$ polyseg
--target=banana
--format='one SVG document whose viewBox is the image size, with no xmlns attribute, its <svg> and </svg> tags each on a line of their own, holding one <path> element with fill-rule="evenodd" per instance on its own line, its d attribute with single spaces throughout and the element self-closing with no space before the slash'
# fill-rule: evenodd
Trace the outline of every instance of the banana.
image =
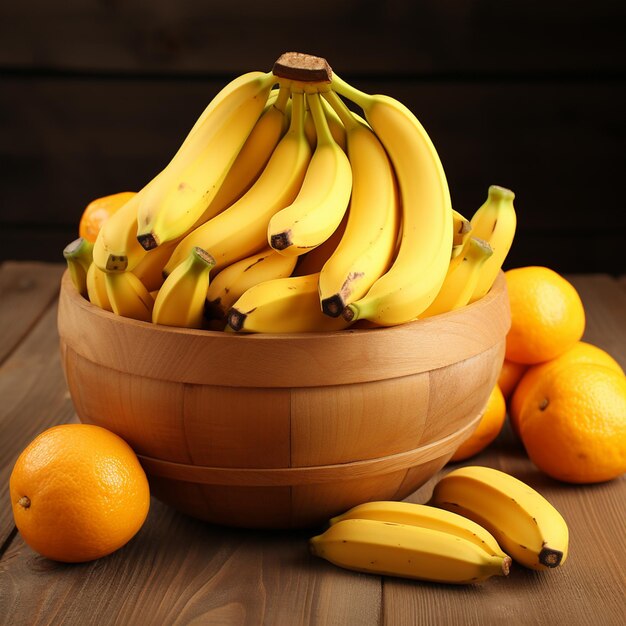
<svg viewBox="0 0 626 626">
<path fill-rule="evenodd" d="M 491 288 L 511 247 L 515 235 L 517 219 L 513 203 L 515 195 L 511 190 L 499 186 L 493 185 L 489 187 L 487 199 L 471 218 L 472 235 L 483 239 L 489 243 L 493 250 L 493 254 L 483 265 L 478 282 L 471 297 L 470 302 L 476 301 L 484 296 Z"/>
<path fill-rule="evenodd" d="M 137 221 L 137 210 L 142 196 L 145 192 L 145 188 L 132 197 L 120 208 L 102 225 L 95 242 L 93 252 L 93 261 L 100 269 L 109 272 L 118 272 L 129 271 L 135 268 L 147 253 L 136 239 Z"/>
<path fill-rule="evenodd" d="M 419 317 L 424 318 L 454 310 L 468 304 L 481 275 L 481 271 L 493 252 L 489 244 L 476 237 L 470 237 L 464 246 L 462 252 L 450 261 L 449 269 L 439 292 L 432 303 Z"/>
<path fill-rule="evenodd" d="M 513 476 L 492 468 L 477 466 L 466 466 L 446 474 L 435 486 L 432 497 L 428 504 L 452 511 L 473 520 L 491 533 L 505 552 L 522 565 L 535 570 L 544 570 L 556 567 L 566 561 L 568 550 L 568 527 L 560 513 L 539 493 Z"/>
<path fill-rule="evenodd" d="M 286 255 L 301 255 L 323 243 L 338 227 L 348 207 L 352 184 L 352 173 L 348 158 L 333 138 L 330 132 L 319 93 L 309 93 L 307 99 L 314 119 L 317 136 L 317 143 L 299 193 L 293 203 L 279 211 L 270 219 L 267 231 L 268 241 L 273 248 Z"/>
<path fill-rule="evenodd" d="M 266 108 L 255 125 L 242 147 L 215 196 L 206 210 L 195 225 L 198 226 L 225 209 L 240 198 L 255 182 L 267 164 L 277 144 L 288 128 L 289 122 L 289 113 L 290 92 L 287 87 L 281 87 L 276 96 L 270 95 Z"/>
<path fill-rule="evenodd" d="M 463 245 L 470 235 L 472 230 L 472 225 L 465 217 L 455 210 L 452 211 L 453 217 L 453 248 L 459 246 Z"/>
<path fill-rule="evenodd" d="M 187 257 L 193 247 L 198 246 L 208 251 L 215 259 L 216 265 L 212 273 L 216 273 L 225 267 L 262 249 L 267 246 L 267 224 L 272 215 L 292 202 L 300 190 L 311 156 L 311 150 L 304 134 L 304 95 L 293 93 L 292 114 L 289 130 L 279 142 L 266 167 L 249 191 L 236 202 L 221 213 L 195 229 L 180 241 L 163 271 L 167 275 L 183 260 Z"/>
<path fill-rule="evenodd" d="M 104 272 L 104 281 L 108 298 L 112 309 L 115 314 L 125 317 L 148 322 L 152 320 L 152 311 L 154 300 L 139 278 L 129 271 L 124 272 Z"/>
<path fill-rule="evenodd" d="M 318 286 L 319 273 L 309 275 L 275 279 L 257 284 L 246 291 L 234 304 L 227 316 L 229 327 L 236 331 L 272 333 L 287 333 L 341 330 L 349 324 L 342 318 L 331 318 L 323 314 L 319 307 Z"/>
<path fill-rule="evenodd" d="M 377 279 L 385 273 L 390 266 L 394 256 L 399 226 L 399 210 L 394 172 L 383 146 L 368 126 L 356 120 L 344 103 L 333 91 L 323 94 L 339 116 L 346 129 L 348 154 L 353 174 L 353 185 L 345 234 L 334 252 L 324 265 L 320 273 L 319 290 L 322 309 L 329 316 L 338 317 L 347 305 L 364 296 Z"/>
<path fill-rule="evenodd" d="M 189 328 L 202 328 L 205 301 L 209 280 L 209 273 L 216 261 L 203 249 L 195 247 L 184 262 L 178 265 L 167 278 L 159 290 L 155 300 L 152 315 L 152 321 L 157 324 Z"/>
<path fill-rule="evenodd" d="M 450 533 L 419 526 L 369 519 L 345 519 L 333 525 L 322 534 L 311 538 L 309 544 L 312 553 L 341 567 L 362 572 L 396 576 L 442 583 L 465 584 L 479 582 L 495 575 L 508 575 L 511 558 L 506 556 L 492 555 L 471 541 Z"/>
<path fill-rule="evenodd" d="M 112 312 L 113 309 L 108 296 L 105 280 L 105 272 L 98 267 L 94 262 L 90 266 L 86 276 L 86 285 L 88 298 L 91 303 L 100 308 Z"/>
<path fill-rule="evenodd" d="M 452 512 L 432 506 L 407 502 L 387 501 L 374 501 L 358 505 L 344 513 L 331 519 L 330 525 L 349 519 L 365 519 L 383 521 L 422 527 L 447 533 L 471 542 L 485 551 L 490 555 L 511 559 L 502 550 L 495 539 L 486 529 L 467 518 Z"/>
<path fill-rule="evenodd" d="M 206 295 L 205 316 L 209 319 L 224 320 L 227 312 L 238 298 L 246 291 L 254 285 L 268 280 L 291 276 L 298 257 L 287 257 L 280 254 L 268 247 L 260 252 L 245 258 L 230 265 L 217 274 L 209 286 Z"/>
<path fill-rule="evenodd" d="M 238 77 L 226 86 L 217 97 L 218 102 L 198 127 L 193 130 L 186 147 L 182 147 L 154 182 L 150 183 L 141 197 L 137 215 L 137 239 L 146 250 L 180 237 L 190 230 L 203 214 L 211 202 L 247 138 L 261 115 L 276 79 L 272 73 L 260 74 L 252 72 Z"/>
<path fill-rule="evenodd" d="M 347 148 L 346 137 L 346 130 L 340 118 L 324 99 L 322 103 L 330 131 L 333 138 L 345 153 Z M 305 132 L 313 151 L 317 143 L 317 135 L 313 116 L 307 103 L 306 109 L 305 122 Z"/>
<path fill-rule="evenodd" d="M 147 252 L 132 271 L 141 281 L 149 291 L 154 291 L 159 289 L 163 283 L 164 279 L 163 274 L 163 269 L 171 256 L 177 244 L 176 242 L 168 242 Z"/>
<path fill-rule="evenodd" d="M 84 296 L 87 296 L 87 273 L 93 260 L 93 244 L 82 237 L 79 237 L 66 246 L 63 251 L 63 255 L 67 263 L 71 280 L 79 293 Z"/>
<path fill-rule="evenodd" d="M 356 321 L 361 318 L 386 326 L 404 323 L 420 315 L 434 300 L 444 280 L 448 267 L 452 246 L 453 225 L 450 195 L 444 171 L 436 150 L 423 127 L 409 109 L 393 98 L 383 95 L 369 95 L 352 87 L 334 74 L 332 84 L 333 89 L 362 108 L 368 122 L 387 151 L 395 170 L 399 184 L 402 212 L 402 236 L 397 255 L 390 269 L 374 283 L 366 295 L 345 307 L 344 315 Z"/>
</svg>

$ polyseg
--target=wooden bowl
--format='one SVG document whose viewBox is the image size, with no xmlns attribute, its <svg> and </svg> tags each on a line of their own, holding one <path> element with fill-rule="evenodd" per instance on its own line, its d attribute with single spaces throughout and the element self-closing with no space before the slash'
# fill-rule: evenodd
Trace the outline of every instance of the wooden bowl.
<svg viewBox="0 0 626 626">
<path fill-rule="evenodd" d="M 432 477 L 476 427 L 482 410 L 499 375 L 510 318 L 504 277 L 502 273 L 487 297 L 457 311 L 395 327 L 319 333 L 251 335 L 171 328 L 120 317 L 95 307 L 77 293 L 67 273 L 62 278 L 58 320 L 63 365 L 71 397 L 81 421 L 101 425 L 120 435 L 134 448 L 147 473 L 154 496 L 192 516 L 224 525 L 261 528 L 312 527 L 356 504 L 374 499 L 403 499 Z"/>
</svg>

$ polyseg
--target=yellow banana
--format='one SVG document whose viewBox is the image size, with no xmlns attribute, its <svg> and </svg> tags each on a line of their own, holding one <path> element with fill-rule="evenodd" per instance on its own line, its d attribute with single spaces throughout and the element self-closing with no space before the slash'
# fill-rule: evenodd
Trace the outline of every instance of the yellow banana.
<svg viewBox="0 0 626 626">
<path fill-rule="evenodd" d="M 348 158 L 333 138 L 330 132 L 319 93 L 310 93 L 307 97 L 314 120 L 317 133 L 317 143 L 303 182 L 301 189 L 293 203 L 279 211 L 270 219 L 267 231 L 267 238 L 273 248 L 286 255 L 301 255 L 323 243 L 336 230 L 346 211 L 349 201 L 352 183 L 352 173 Z"/>
<path fill-rule="evenodd" d="M 195 229 L 178 244 L 164 270 L 167 275 L 186 257 L 195 245 L 206 250 L 216 259 L 216 265 L 212 273 L 215 274 L 223 268 L 262 249 L 267 246 L 267 224 L 272 215 L 293 201 L 301 187 L 311 156 L 311 150 L 304 134 L 304 94 L 293 94 L 292 115 L 289 129 L 277 146 L 262 174 L 246 194 L 220 214 Z"/>
<path fill-rule="evenodd" d="M 230 265 L 217 274 L 209 286 L 206 295 L 206 301 L 205 314 L 208 319 L 224 320 L 227 312 L 233 304 L 243 293 L 256 284 L 272 279 L 288 277 L 292 274 L 298 257 L 286 257 L 268 247 L 260 252 L 245 258 Z"/>
<path fill-rule="evenodd" d="M 148 290 L 152 292 L 159 289 L 163 283 L 164 279 L 163 274 L 163 269 L 171 256 L 177 244 L 176 242 L 168 242 L 147 252 L 132 271 L 141 281 Z"/>
<path fill-rule="evenodd" d="M 330 131 L 333 138 L 345 153 L 347 147 L 346 140 L 346 130 L 340 118 L 334 110 L 330 107 L 326 101 L 322 101 L 322 103 Z M 317 143 L 317 135 L 313 116 L 307 104 L 306 108 L 305 123 L 305 133 L 313 151 Z"/>
<path fill-rule="evenodd" d="M 477 466 L 467 466 L 449 472 L 436 484 L 429 504 L 460 514 L 476 522 L 491 533 L 505 552 L 522 565 L 537 570 L 553 568 L 563 563 L 567 557 L 569 536 L 567 524 L 559 512 L 539 493 L 513 476 L 492 468 Z"/>
<path fill-rule="evenodd" d="M 214 198 L 195 226 L 202 224 L 228 207 L 242 196 L 255 182 L 267 164 L 277 144 L 288 128 L 289 123 L 288 106 L 291 91 L 286 87 L 282 87 L 276 96 L 270 95 L 266 108 L 255 125 L 239 152 Z"/>
<path fill-rule="evenodd" d="M 375 501 L 358 505 L 344 513 L 331 519 L 330 526 L 346 519 L 368 519 L 417 526 L 447 533 L 471 542 L 485 551 L 490 555 L 500 557 L 504 559 L 510 558 L 502 550 L 493 536 L 485 529 L 471 520 L 455 513 L 432 506 L 407 502 L 385 501 Z"/>
<path fill-rule="evenodd" d="M 452 211 L 453 217 L 453 248 L 464 244 L 471 234 L 472 228 L 470 221 L 465 218 L 465 217 L 455 210 Z"/>
<path fill-rule="evenodd" d="M 246 291 L 234 304 L 228 314 L 228 326 L 236 331 L 272 333 L 290 333 L 341 330 L 349 324 L 342 318 L 331 318 L 323 314 L 319 307 L 318 284 L 319 273 L 302 276 L 274 279 L 257 284 Z"/>
<path fill-rule="evenodd" d="M 408 108 L 389 96 L 366 94 L 352 87 L 334 75 L 332 86 L 338 93 L 358 104 L 363 110 L 366 118 L 388 153 L 398 179 L 402 211 L 402 236 L 397 255 L 391 268 L 377 280 L 364 297 L 350 304 L 344 311 L 344 315 L 354 320 L 364 318 L 381 325 L 392 325 L 404 323 L 420 315 L 433 301 L 445 278 L 451 254 L 453 227 L 451 201 L 445 174 L 436 150 L 423 127 Z"/>
<path fill-rule="evenodd" d="M 347 149 L 353 175 L 353 183 L 346 231 L 335 251 L 324 265 L 320 274 L 319 288 L 321 304 L 324 313 L 333 317 L 339 316 L 347 305 L 364 296 L 377 279 L 387 271 L 394 257 L 399 225 L 399 211 L 394 172 L 384 148 L 369 127 L 355 119 L 343 102 L 333 91 L 324 94 L 343 122 L 347 133 Z"/>
<path fill-rule="evenodd" d="M 94 262 L 90 266 L 86 276 L 86 283 L 88 299 L 91 303 L 100 308 L 112 312 L 113 309 L 108 296 L 105 280 L 105 272 L 98 267 Z"/>
<path fill-rule="evenodd" d="M 154 300 L 139 278 L 129 271 L 125 272 L 104 272 L 104 280 L 108 298 L 114 313 L 121 316 L 148 322 L 152 320 L 152 311 Z"/>
<path fill-rule="evenodd" d="M 88 242 L 85 238 L 79 237 L 66 246 L 63 251 L 63 255 L 67 263 L 71 280 L 79 293 L 84 296 L 87 296 L 87 273 L 92 262 L 93 258 L 93 243 Z"/>
<path fill-rule="evenodd" d="M 472 235 L 481 238 L 488 242 L 493 250 L 492 256 L 486 261 L 481 270 L 479 279 L 470 300 L 472 302 L 482 298 L 491 288 L 511 247 L 516 229 L 517 218 L 513 203 L 515 195 L 511 190 L 495 185 L 489 187 L 487 199 L 471 218 Z"/>
<path fill-rule="evenodd" d="M 341 567 L 362 572 L 396 576 L 442 583 L 465 584 L 479 582 L 495 575 L 508 575 L 511 558 L 505 556 L 491 555 L 472 541 L 444 531 L 412 525 L 368 519 L 346 519 L 333 525 L 322 534 L 310 539 L 311 553 Z"/>
<path fill-rule="evenodd" d="M 217 97 L 219 101 L 191 135 L 187 146 L 180 149 L 156 180 L 148 185 L 145 193 L 141 195 L 137 216 L 137 239 L 146 250 L 183 236 L 203 214 L 213 199 L 236 157 L 260 116 L 276 79 L 271 72 L 259 75 L 256 71 L 240 76 L 227 85 Z"/>
<path fill-rule="evenodd" d="M 203 323 L 205 299 L 209 282 L 209 273 L 216 261 L 203 249 L 195 247 L 184 262 L 178 265 L 167 278 L 159 290 L 155 300 L 152 315 L 152 321 L 157 324 L 190 328 L 201 328 Z"/>
<path fill-rule="evenodd" d="M 468 304 L 486 262 L 492 255 L 492 250 L 489 244 L 476 237 L 470 237 L 465 244 L 461 253 L 450 261 L 449 269 L 439 292 L 432 303 L 419 317 L 424 318 L 454 310 L 464 306 Z"/>
<path fill-rule="evenodd" d="M 121 272 L 134 269 L 147 253 L 136 239 L 137 223 L 137 211 L 141 197 L 145 192 L 145 188 L 132 197 L 120 208 L 102 225 L 95 242 L 93 252 L 93 261 L 100 269 L 109 272 Z"/>
</svg>

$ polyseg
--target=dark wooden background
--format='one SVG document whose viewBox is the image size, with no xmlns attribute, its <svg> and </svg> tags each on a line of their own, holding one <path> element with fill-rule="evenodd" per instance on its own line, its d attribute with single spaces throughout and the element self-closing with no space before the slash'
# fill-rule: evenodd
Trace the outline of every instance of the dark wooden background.
<svg viewBox="0 0 626 626">
<path fill-rule="evenodd" d="M 286 0 L 223 2 L 190 0 L 65 0 L 61 3 L 35 0 L 0 4 L 0 259 L 60 260 L 63 246 L 76 236 L 77 223 L 84 206 L 95 197 L 124 190 L 136 190 L 163 167 L 210 98 L 233 76 L 253 69 L 268 70 L 281 52 L 293 50 L 325 56 L 336 71 L 362 89 L 392 94 L 410 107 L 428 129 L 446 168 L 455 207 L 469 215 L 483 202 L 489 184 L 507 185 L 517 193 L 518 234 L 506 266 L 540 263 L 561 271 L 624 273 L 626 267 L 621 250 L 626 225 L 623 194 L 626 93 L 626 3 L 621 0 L 548 0 L 318 0 L 304 4 Z"/>
</svg>

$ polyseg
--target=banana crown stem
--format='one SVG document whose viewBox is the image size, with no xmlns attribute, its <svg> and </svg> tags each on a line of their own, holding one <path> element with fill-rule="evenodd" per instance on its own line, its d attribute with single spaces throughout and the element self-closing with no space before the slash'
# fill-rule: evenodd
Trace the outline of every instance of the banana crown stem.
<svg viewBox="0 0 626 626">
<path fill-rule="evenodd" d="M 287 84 L 281 83 L 279 91 L 275 101 L 274 100 L 273 106 L 277 109 L 283 113 L 285 113 L 289 99 L 291 95 L 291 90 Z"/>
<path fill-rule="evenodd" d="M 305 107 L 304 94 L 301 92 L 291 92 L 292 102 L 292 112 L 289 131 L 298 135 L 304 132 L 304 119 Z"/>
<path fill-rule="evenodd" d="M 315 128 L 318 139 L 318 145 L 321 143 L 330 144 L 334 142 L 322 105 L 319 93 L 313 93 L 306 96 L 309 104 L 309 108 L 312 114 Z"/>
<path fill-rule="evenodd" d="M 333 91 L 323 92 L 324 99 L 330 104 L 332 108 L 339 117 L 346 129 L 347 132 L 359 125 L 358 121 L 340 97 Z"/>
<path fill-rule="evenodd" d="M 362 109 L 366 112 L 373 102 L 373 97 L 365 92 L 359 90 L 347 83 L 334 73 L 331 83 L 332 87 L 336 92 L 357 104 Z"/>
</svg>

